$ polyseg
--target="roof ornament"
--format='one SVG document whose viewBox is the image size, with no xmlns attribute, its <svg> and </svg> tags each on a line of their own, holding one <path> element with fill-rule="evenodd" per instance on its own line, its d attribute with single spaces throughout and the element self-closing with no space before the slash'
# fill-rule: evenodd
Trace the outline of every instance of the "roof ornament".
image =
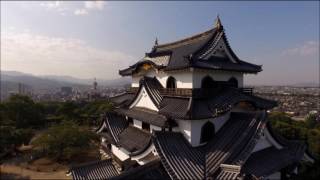
<svg viewBox="0 0 320 180">
<path fill-rule="evenodd" d="M 155 45 L 153 46 L 158 46 L 158 38 L 156 37 L 155 41 Z"/>
<path fill-rule="evenodd" d="M 219 15 L 218 13 L 216 20 L 215 25 L 215 26 L 218 30 L 222 30 L 223 28 Z"/>
</svg>

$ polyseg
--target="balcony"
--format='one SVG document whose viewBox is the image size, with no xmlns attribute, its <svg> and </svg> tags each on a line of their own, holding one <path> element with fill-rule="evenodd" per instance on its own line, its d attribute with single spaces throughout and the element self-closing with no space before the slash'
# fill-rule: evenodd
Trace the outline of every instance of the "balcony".
<svg viewBox="0 0 320 180">
<path fill-rule="evenodd" d="M 202 88 L 192 88 L 194 89 L 188 88 L 165 88 L 159 89 L 161 95 L 164 96 L 171 96 L 190 97 L 198 97 L 203 98 L 213 96 L 220 92 L 221 92 L 226 88 L 224 87 L 219 87 L 215 88 L 210 88 L 206 89 Z M 236 89 L 245 94 L 252 95 L 253 93 L 253 88 L 249 87 L 245 87 L 241 88 L 236 88 Z M 137 87 L 132 87 L 128 89 L 127 92 L 131 93 L 135 93 L 137 92 L 139 88 Z"/>
</svg>

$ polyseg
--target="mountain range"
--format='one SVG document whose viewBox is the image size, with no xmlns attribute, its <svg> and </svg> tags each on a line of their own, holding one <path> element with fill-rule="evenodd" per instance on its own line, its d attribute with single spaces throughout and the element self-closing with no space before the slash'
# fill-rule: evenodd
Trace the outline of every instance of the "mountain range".
<svg viewBox="0 0 320 180">
<path fill-rule="evenodd" d="M 89 88 L 92 86 L 94 79 L 85 79 L 77 78 L 70 76 L 48 75 L 38 76 L 31 74 L 15 71 L 1 71 L 1 90 L 3 91 L 5 87 L 9 92 L 12 88 L 17 89 L 18 83 L 21 83 L 28 87 L 31 87 L 34 91 L 41 90 L 47 90 L 58 89 L 64 86 L 68 86 L 82 88 Z M 97 79 L 98 86 L 111 87 L 122 87 L 126 85 L 130 84 L 130 78 L 119 78 L 110 80 L 104 79 Z M 317 87 L 320 85 L 316 83 L 310 83 L 304 82 L 306 83 L 299 83 L 288 85 L 286 86 L 303 87 Z"/>
<path fill-rule="evenodd" d="M 49 90 L 58 89 L 64 86 L 68 86 L 82 88 L 89 88 L 93 83 L 94 79 L 82 79 L 69 76 L 48 75 L 42 76 L 38 76 L 26 73 L 14 71 L 1 71 L 1 91 L 17 91 L 18 84 L 20 83 L 27 87 L 31 87 L 35 91 L 44 91 Z M 117 79 L 109 80 L 101 79 L 97 79 L 98 86 L 111 87 L 119 87 L 124 86 L 130 84 L 130 78 L 119 78 Z"/>
</svg>

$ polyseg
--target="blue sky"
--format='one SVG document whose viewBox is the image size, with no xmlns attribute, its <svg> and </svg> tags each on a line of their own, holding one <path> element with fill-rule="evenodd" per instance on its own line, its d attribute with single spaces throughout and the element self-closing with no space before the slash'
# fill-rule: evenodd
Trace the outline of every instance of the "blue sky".
<svg viewBox="0 0 320 180">
<path fill-rule="evenodd" d="M 157 36 L 160 44 L 186 37 L 213 28 L 215 18 L 219 13 L 232 48 L 241 59 L 254 63 L 263 65 L 264 72 L 254 75 L 246 75 L 246 84 L 291 84 L 305 82 L 319 82 L 319 2 L 278 2 L 274 1 L 262 2 L 135 2 L 52 2 L 1 2 L 1 50 L 2 70 L 13 70 L 40 75 L 46 74 L 67 75 L 83 78 L 96 78 L 110 79 L 118 77 L 118 70 L 126 67 L 143 57 L 144 53 L 151 49 Z"/>
</svg>

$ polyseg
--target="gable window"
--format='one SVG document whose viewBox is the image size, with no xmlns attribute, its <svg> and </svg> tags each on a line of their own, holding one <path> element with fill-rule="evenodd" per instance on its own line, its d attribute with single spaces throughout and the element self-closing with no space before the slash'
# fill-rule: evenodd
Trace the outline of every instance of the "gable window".
<svg viewBox="0 0 320 180">
<path fill-rule="evenodd" d="M 150 131 L 150 124 L 143 122 L 142 123 L 142 129 L 149 131 Z"/>
<path fill-rule="evenodd" d="M 230 81 L 228 81 L 231 87 L 238 88 L 238 80 L 235 78 L 233 77 L 228 80 Z"/>
<path fill-rule="evenodd" d="M 251 111 L 256 110 L 255 105 L 253 103 L 246 101 L 240 101 L 240 102 L 236 104 L 234 108 L 240 110 Z"/>
<path fill-rule="evenodd" d="M 206 89 L 210 88 L 214 88 L 215 86 L 215 81 L 209 76 L 207 76 L 202 79 L 201 88 L 206 88 Z"/>
<path fill-rule="evenodd" d="M 166 88 L 176 88 L 176 79 L 174 77 L 170 76 L 167 81 Z"/>
<path fill-rule="evenodd" d="M 215 128 L 214 124 L 208 121 L 209 122 L 207 122 L 202 126 L 201 131 L 200 143 L 204 143 L 210 141 L 214 136 L 215 132 Z"/>
</svg>

